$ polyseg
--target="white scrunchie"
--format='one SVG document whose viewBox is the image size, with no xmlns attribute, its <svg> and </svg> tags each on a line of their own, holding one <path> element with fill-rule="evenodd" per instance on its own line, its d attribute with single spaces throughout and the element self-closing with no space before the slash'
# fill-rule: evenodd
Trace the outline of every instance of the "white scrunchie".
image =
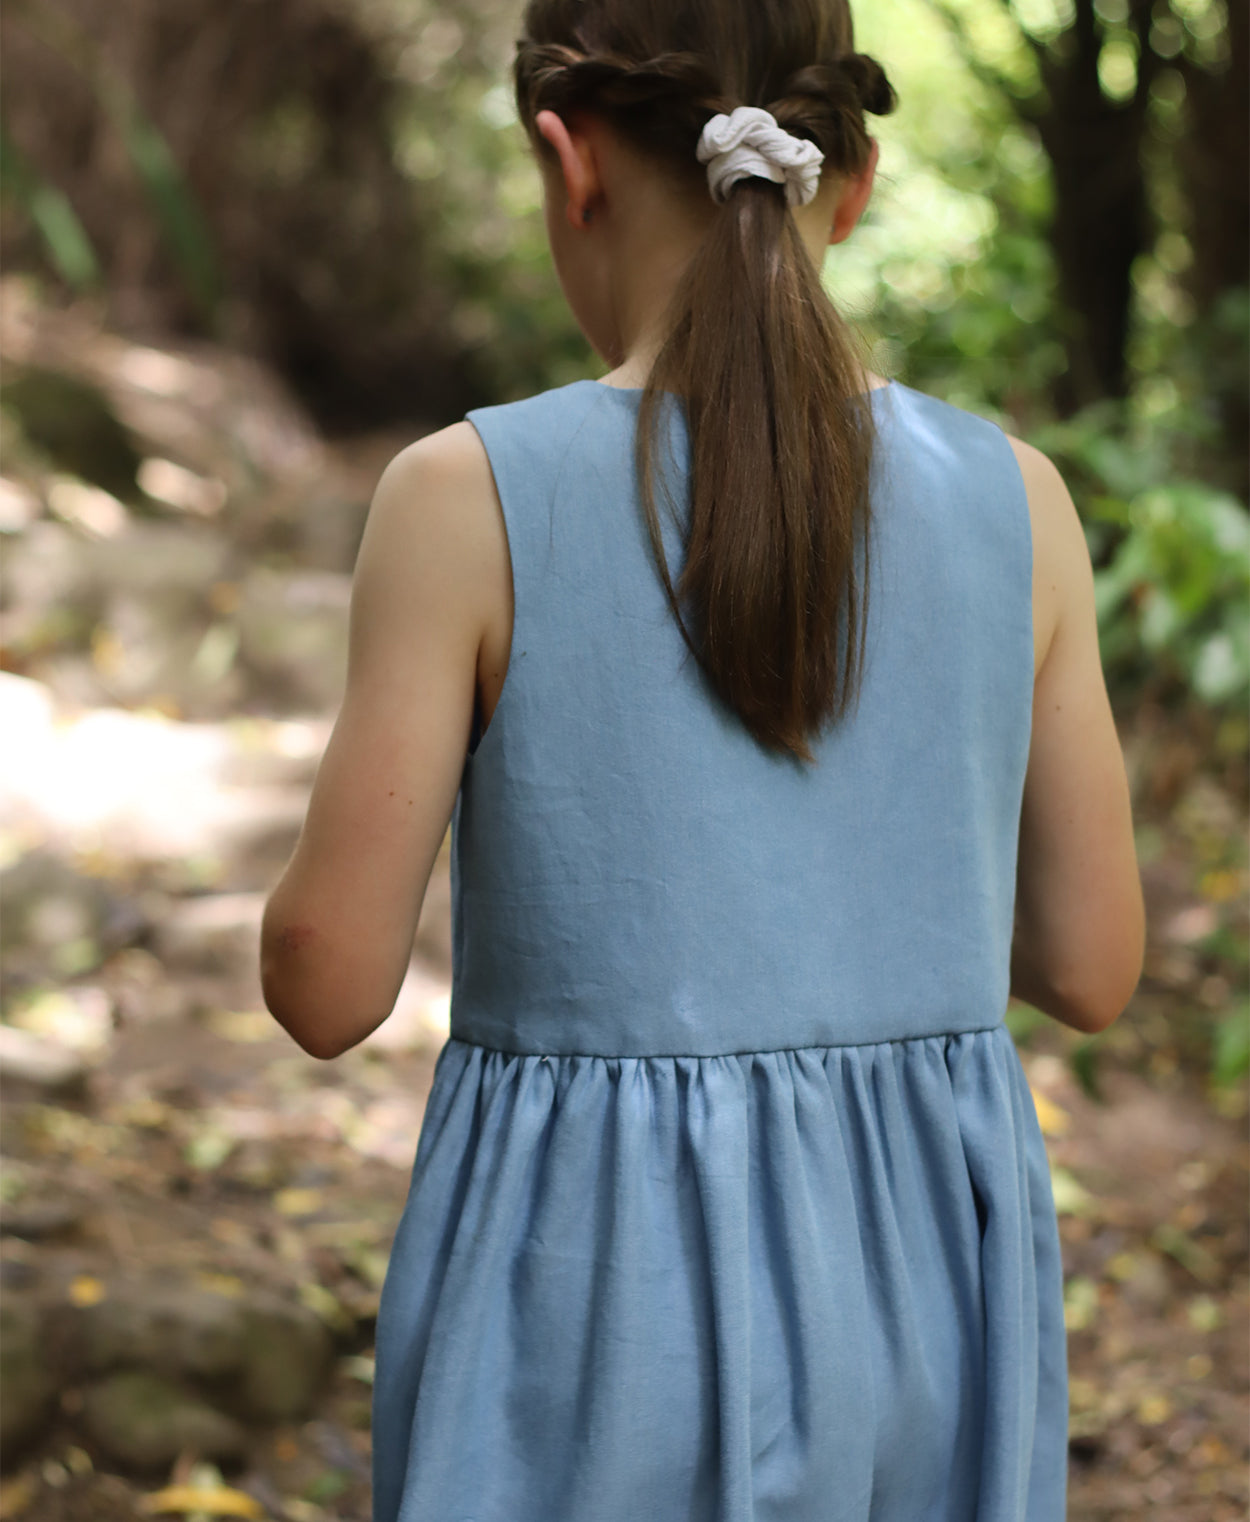
<svg viewBox="0 0 1250 1522">
<path fill-rule="evenodd" d="M 824 153 L 811 141 L 796 137 L 781 127 L 771 113 L 761 107 L 739 106 L 730 114 L 715 114 L 703 128 L 697 151 L 699 161 L 707 164 L 708 184 L 714 200 L 723 202 L 734 182 L 754 175 L 784 185 L 788 205 L 807 205 L 817 193 Z"/>
</svg>

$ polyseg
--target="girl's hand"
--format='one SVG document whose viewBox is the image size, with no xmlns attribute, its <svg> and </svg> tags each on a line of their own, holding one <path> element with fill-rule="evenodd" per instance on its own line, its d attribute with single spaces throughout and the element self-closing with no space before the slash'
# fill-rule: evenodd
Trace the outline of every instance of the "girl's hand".
<svg viewBox="0 0 1250 1522">
<path fill-rule="evenodd" d="M 265 1002 L 280 1024 L 314 1057 L 332 1058 L 360 1041 L 389 1016 L 408 966 L 416 925 L 432 867 L 448 825 L 465 763 L 485 634 L 497 628 L 504 603 L 511 624 L 511 575 L 504 525 L 486 453 L 472 425 L 465 421 L 409 445 L 387 465 L 374 494 L 357 559 L 352 589 L 346 694 L 317 774 L 305 822 L 289 866 L 267 902 L 262 924 L 261 975 Z"/>
<path fill-rule="evenodd" d="M 1071 1027 L 1091 1034 L 1106 1028 L 1121 1014 L 1140 978 L 1143 963 L 1145 920 L 1126 773 L 1101 667 L 1090 558 L 1081 523 L 1065 485 L 1051 461 L 1031 446 L 1012 440 L 1029 498 L 1034 552 L 1035 677 L 1031 745 L 1024 788 L 1017 875 L 1016 928 L 1012 951 L 1011 992 Z"/>
</svg>

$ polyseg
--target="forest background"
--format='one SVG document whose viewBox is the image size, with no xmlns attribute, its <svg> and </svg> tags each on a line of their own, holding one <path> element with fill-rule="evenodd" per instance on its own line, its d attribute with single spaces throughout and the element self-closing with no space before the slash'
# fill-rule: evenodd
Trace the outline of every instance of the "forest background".
<svg viewBox="0 0 1250 1522">
<path fill-rule="evenodd" d="M 468 410 L 601 372 L 565 307 L 547 256 L 536 173 L 517 123 L 507 73 L 518 7 L 495 0 L 118 0 L 10 0 L 0 21 L 0 445 L 7 800 L 0 808 L 2 1200 L 0 1516 L 118 1518 L 155 1510 L 319 1520 L 366 1517 L 371 1318 L 444 1018 L 448 959 L 445 860 L 432 887 L 400 1008 L 378 1037 L 330 1069 L 294 1052 L 262 1010 L 253 966 L 259 906 L 287 856 L 341 689 L 347 589 L 368 499 L 382 465 L 404 443 Z M 1053 456 L 1075 494 L 1094 560 L 1103 656 L 1131 779 L 1151 925 L 1146 977 L 1121 1023 L 1082 1039 L 1018 1004 L 1009 1012 L 1048 1141 L 1063 1232 L 1073 1379 L 1072 1518 L 1210 1522 L 1245 1514 L 1247 1361 L 1246 1088 L 1250 1052 L 1246 824 L 1250 699 L 1250 90 L 1246 0 L 875 0 L 856 9 L 857 45 L 886 64 L 901 108 L 872 127 L 883 145 L 878 187 L 864 224 L 825 264 L 829 294 L 863 332 L 878 370 L 995 419 Z"/>
</svg>

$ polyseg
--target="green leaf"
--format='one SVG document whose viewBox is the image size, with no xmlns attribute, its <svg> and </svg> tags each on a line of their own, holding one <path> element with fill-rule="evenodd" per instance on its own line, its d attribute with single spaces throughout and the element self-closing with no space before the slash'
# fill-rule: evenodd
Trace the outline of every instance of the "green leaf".
<svg viewBox="0 0 1250 1522">
<path fill-rule="evenodd" d="M 323 1471 L 320 1475 L 314 1477 L 306 1484 L 303 1494 L 305 1499 L 312 1502 L 323 1504 L 334 1501 L 348 1489 L 352 1480 L 351 1472 L 345 1469 L 335 1468 Z"/>
<path fill-rule="evenodd" d="M 1200 696 L 1210 703 L 1219 703 L 1233 696 L 1250 678 L 1250 668 L 1244 654 L 1239 651 L 1231 633 L 1221 630 L 1203 642 L 1200 646 L 1193 670 L 1194 687 Z"/>
<path fill-rule="evenodd" d="M 210 236 L 197 204 L 159 130 L 141 111 L 134 101 L 115 107 L 116 120 L 131 159 L 191 291 L 203 309 L 211 313 L 220 296 L 220 284 Z"/>
<path fill-rule="evenodd" d="M 52 264 L 66 283 L 78 290 L 86 289 L 98 281 L 100 270 L 92 245 L 68 198 L 56 187 L 37 175 L 0 124 L 0 183 L 11 192 L 25 211 L 42 240 Z"/>
<path fill-rule="evenodd" d="M 1053 1198 L 1056 1214 L 1088 1215 L 1096 1213 L 1096 1204 L 1094 1198 L 1067 1168 L 1052 1165 L 1050 1171 Z"/>
<path fill-rule="evenodd" d="M 1082 1330 L 1090 1326 L 1096 1318 L 1099 1310 L 1099 1294 L 1097 1282 L 1089 1276 L 1077 1275 L 1068 1280 L 1064 1287 L 1064 1319 L 1067 1330 Z"/>
<path fill-rule="evenodd" d="M 1101 1092 L 1099 1087 L 1097 1074 L 1098 1038 L 1094 1036 L 1086 1039 L 1074 1046 L 1069 1054 L 1069 1064 L 1083 1091 L 1095 1100 L 1101 1100 Z"/>
<path fill-rule="evenodd" d="M 1217 1024 L 1214 1038 L 1211 1075 L 1214 1082 L 1221 1087 L 1235 1084 L 1250 1071 L 1250 1000 L 1243 1000 L 1227 1012 Z"/>
</svg>

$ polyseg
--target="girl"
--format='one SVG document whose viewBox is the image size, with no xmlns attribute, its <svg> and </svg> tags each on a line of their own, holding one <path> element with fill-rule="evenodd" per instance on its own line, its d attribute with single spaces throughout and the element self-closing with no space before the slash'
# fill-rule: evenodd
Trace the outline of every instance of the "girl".
<svg viewBox="0 0 1250 1522">
<path fill-rule="evenodd" d="M 984 420 L 865 372 L 817 277 L 825 247 L 847 238 L 869 198 L 877 156 L 863 119 L 894 104 L 881 68 L 854 50 L 846 0 L 529 0 L 516 57 L 517 101 L 543 176 L 552 256 L 573 312 L 610 373 L 470 416 L 400 452 L 378 484 L 355 570 L 347 692 L 293 860 L 266 907 L 261 965 L 268 1007 L 308 1052 L 329 1059 L 363 1039 L 392 1009 L 435 854 L 452 817 L 455 957 L 450 1039 L 441 1052 L 379 1310 L 374 1411 L 374 1522 L 1059 1522 L 1064 1515 L 1067 1402 L 1059 1243 L 1043 1139 L 1003 1013 L 1011 993 L 1090 1033 L 1118 1017 L 1141 973 L 1143 918 L 1126 781 L 1099 662 L 1089 558 L 1074 507 L 1048 460 Z"/>
</svg>

